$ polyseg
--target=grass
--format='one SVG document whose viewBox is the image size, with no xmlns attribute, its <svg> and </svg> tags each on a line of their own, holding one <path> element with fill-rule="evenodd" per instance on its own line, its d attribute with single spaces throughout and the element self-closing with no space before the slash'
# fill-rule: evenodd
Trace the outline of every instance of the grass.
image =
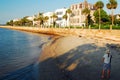
<svg viewBox="0 0 120 80">
<path fill-rule="evenodd" d="M 101 25 L 101 29 L 110 29 L 110 25 Z M 82 26 L 70 26 L 71 29 L 75 29 L 74 28 L 78 29 L 82 29 Z M 112 29 L 116 29 L 120 30 L 120 25 L 114 25 L 112 28 Z M 91 29 L 99 29 L 99 26 L 97 25 L 93 25 L 92 24 Z M 58 28 L 70 28 L 68 26 L 64 27 L 61 27 L 57 26 L 55 27 Z M 52 26 L 53 25 L 49 26 L 49 27 L 47 25 L 47 28 L 56 28 L 54 27 L 56 26 Z M 89 29 L 89 27 L 84 27 L 84 29 Z M 41 27 L 39 26 L 29 26 L 32 27 Z M 30 27 L 28 26 L 23 26 L 26 27 Z M 21 27 L 22 27 L 22 26 L 21 25 Z"/>
</svg>

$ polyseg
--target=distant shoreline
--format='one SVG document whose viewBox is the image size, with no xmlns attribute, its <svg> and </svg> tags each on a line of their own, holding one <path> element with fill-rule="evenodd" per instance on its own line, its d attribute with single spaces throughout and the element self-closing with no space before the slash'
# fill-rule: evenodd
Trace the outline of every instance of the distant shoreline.
<svg viewBox="0 0 120 80">
<path fill-rule="evenodd" d="M 71 36 L 69 35 L 74 36 L 76 36 L 90 38 L 99 40 L 103 39 L 102 40 L 106 39 L 104 40 L 108 40 L 112 43 L 120 43 L 120 36 L 119 32 L 120 34 L 120 30 L 105 30 L 91 29 L 71 29 L 57 28 L 47 28 L 33 27 L 19 27 L 15 26 L 17 27 L 13 26 L 0 26 L 0 28 L 6 28 L 16 30 L 25 31 L 29 32 L 38 33 L 52 35 L 67 36 Z"/>
</svg>

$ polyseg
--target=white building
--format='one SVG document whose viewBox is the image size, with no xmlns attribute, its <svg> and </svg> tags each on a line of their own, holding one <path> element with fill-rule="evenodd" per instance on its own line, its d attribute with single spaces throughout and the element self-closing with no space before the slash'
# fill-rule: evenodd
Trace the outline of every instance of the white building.
<svg viewBox="0 0 120 80">
<path fill-rule="evenodd" d="M 39 15 L 35 15 L 31 17 L 33 17 L 32 23 L 33 21 L 33 26 L 40 25 L 40 21 L 33 20 Z"/>
<path fill-rule="evenodd" d="M 120 19 L 120 14 L 116 14 L 116 19 Z"/>
<path fill-rule="evenodd" d="M 22 19 L 13 19 L 13 22 L 20 21 Z"/>
<path fill-rule="evenodd" d="M 53 22 L 53 20 L 51 16 L 53 15 L 53 12 L 47 12 L 42 14 L 44 15 L 42 16 L 46 17 L 47 15 L 48 19 L 45 23 L 45 25 L 50 26 Z"/>
<path fill-rule="evenodd" d="M 69 25 L 74 26 L 85 26 L 85 23 L 86 17 L 82 12 L 82 10 L 86 8 L 86 7 L 91 10 L 90 13 L 90 14 L 92 17 L 92 19 L 94 19 L 93 14 L 95 10 L 94 9 L 93 4 L 88 3 L 86 0 L 85 1 L 80 3 L 74 4 L 71 5 L 70 8 L 72 11 L 73 16 L 71 17 L 70 18 L 70 22 L 71 24 Z"/>
<path fill-rule="evenodd" d="M 68 26 L 66 21 L 67 20 L 63 19 L 63 17 L 66 13 L 67 8 L 66 10 L 66 8 L 63 8 L 55 10 L 55 14 L 56 14 L 58 18 L 57 17 L 56 23 L 57 25 L 62 27 L 67 26 Z"/>
<path fill-rule="evenodd" d="M 34 16 L 28 16 L 27 19 L 31 21 L 35 20 L 34 19 Z"/>
<path fill-rule="evenodd" d="M 64 27 L 65 26 L 69 26 L 67 25 L 66 25 L 68 21 L 66 22 L 65 18 L 64 20 L 63 17 L 66 13 L 66 10 L 68 9 L 64 8 L 60 8 L 62 9 L 58 9 L 53 12 L 49 12 L 43 13 L 43 16 L 46 17 L 46 16 L 50 19 L 48 19 L 46 23 L 45 21 L 45 25 L 47 25 L 48 26 L 53 25 L 53 17 L 52 19 L 53 14 L 56 14 L 58 18 L 57 18 L 55 22 L 56 22 L 57 26 Z"/>
</svg>

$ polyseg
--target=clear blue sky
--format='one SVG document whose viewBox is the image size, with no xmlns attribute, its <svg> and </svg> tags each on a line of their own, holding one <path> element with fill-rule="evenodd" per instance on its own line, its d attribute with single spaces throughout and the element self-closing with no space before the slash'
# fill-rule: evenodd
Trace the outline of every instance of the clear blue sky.
<svg viewBox="0 0 120 80">
<path fill-rule="evenodd" d="M 21 18 L 25 16 L 31 16 L 38 13 L 39 12 L 46 12 L 53 11 L 57 9 L 65 7 L 69 7 L 71 4 L 83 2 L 85 0 L 0 0 L 0 24 L 6 23 L 8 21 L 12 19 L 19 18 Z M 120 13 L 120 6 L 118 6 L 118 7 L 115 11 L 115 13 L 118 13 L 116 14 Z M 98 0 L 86 0 L 90 3 L 94 3 L 93 4 Z M 106 4 L 108 1 L 109 0 L 101 0 Z M 119 5 L 120 5 L 120 2 L 117 0 Z"/>
</svg>

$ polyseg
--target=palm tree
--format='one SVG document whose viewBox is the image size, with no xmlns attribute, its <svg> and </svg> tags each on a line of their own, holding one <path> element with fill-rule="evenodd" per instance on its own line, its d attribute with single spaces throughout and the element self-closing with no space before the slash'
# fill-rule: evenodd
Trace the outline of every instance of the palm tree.
<svg viewBox="0 0 120 80">
<path fill-rule="evenodd" d="M 34 21 L 39 21 L 39 25 L 41 26 L 41 24 L 43 28 L 44 19 L 43 14 L 44 13 L 40 13 L 37 15 L 35 15 Z"/>
<path fill-rule="evenodd" d="M 56 24 L 55 20 L 59 17 L 54 13 L 52 16 L 53 20 L 53 26 L 56 27 L 55 24 Z"/>
<path fill-rule="evenodd" d="M 86 25 L 88 28 L 88 21 L 87 17 L 90 13 L 90 10 L 87 8 L 86 8 L 82 10 L 82 14 L 85 14 L 86 18 Z"/>
<path fill-rule="evenodd" d="M 49 18 L 50 17 L 46 16 L 45 15 L 44 20 L 46 24 L 46 26 L 48 26 L 47 22 Z"/>
<path fill-rule="evenodd" d="M 27 16 L 23 17 L 21 20 L 22 26 L 26 26 L 26 23 L 27 25 L 29 21 L 30 23 L 30 20 L 26 19 L 29 17 Z"/>
<path fill-rule="evenodd" d="M 68 15 L 68 19 L 69 23 L 68 24 L 70 30 L 70 15 L 72 12 L 72 10 L 71 9 L 67 9 L 66 12 Z"/>
<path fill-rule="evenodd" d="M 68 19 L 67 12 L 64 16 L 63 14 L 63 19 L 65 19 L 66 21 L 66 25 L 64 26 L 67 26 L 67 19 Z"/>
<path fill-rule="evenodd" d="M 14 21 L 12 20 L 9 21 L 5 24 L 8 25 L 13 26 L 14 25 Z"/>
<path fill-rule="evenodd" d="M 33 15 L 33 19 L 32 24 L 33 26 L 37 25 L 35 23 L 36 19 L 36 15 Z"/>
<path fill-rule="evenodd" d="M 114 9 L 116 9 L 118 4 L 117 5 L 117 1 L 115 0 L 109 0 L 109 3 L 106 4 L 107 8 L 111 10 L 112 22 L 112 26 L 111 27 L 114 25 L 114 17 L 113 12 L 114 14 Z M 112 29 L 113 28 L 111 28 L 111 29 Z"/>
<path fill-rule="evenodd" d="M 101 27 L 101 17 L 100 12 L 103 7 L 104 7 L 104 3 L 101 1 L 99 1 L 95 3 L 95 7 L 98 11 L 99 9 L 99 31 Z"/>
</svg>

